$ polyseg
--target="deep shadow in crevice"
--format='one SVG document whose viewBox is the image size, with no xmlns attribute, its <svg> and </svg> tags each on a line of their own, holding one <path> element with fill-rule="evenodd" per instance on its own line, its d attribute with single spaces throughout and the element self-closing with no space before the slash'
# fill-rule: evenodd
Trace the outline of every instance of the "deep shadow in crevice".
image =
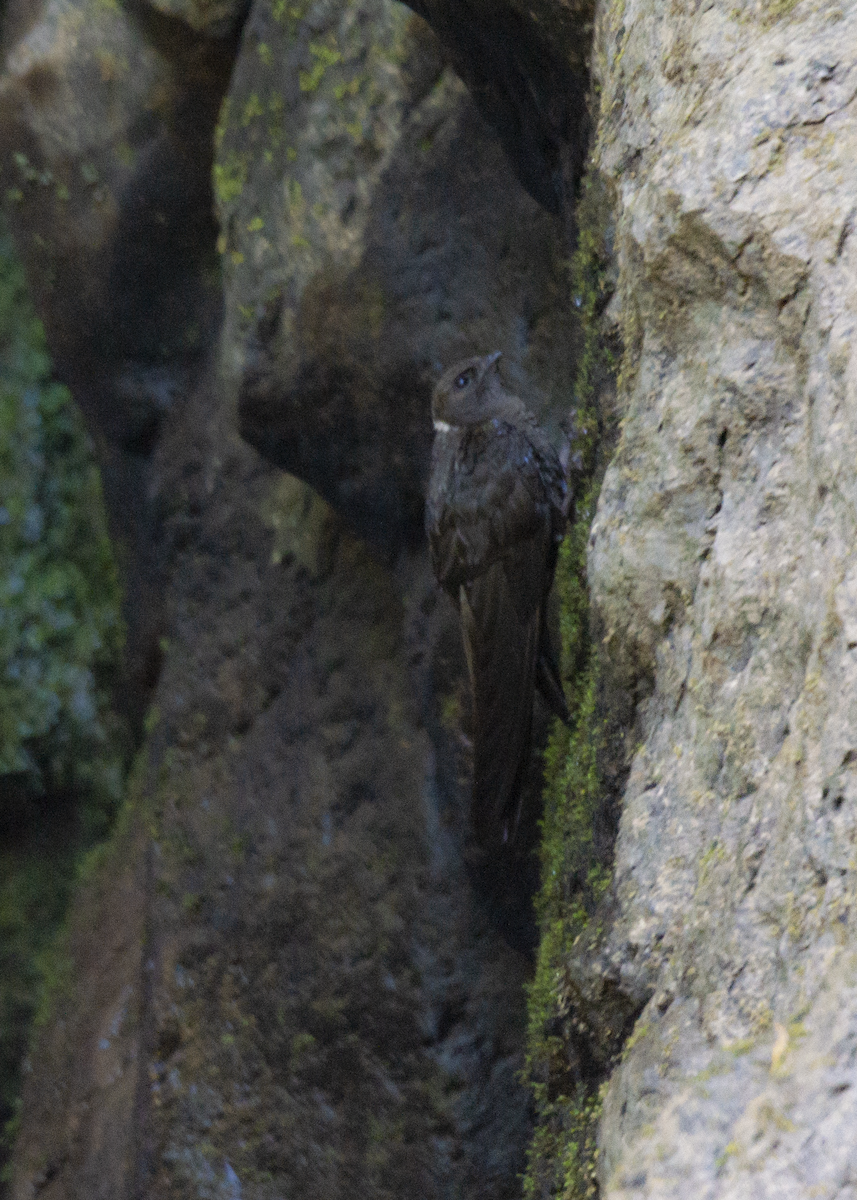
<svg viewBox="0 0 857 1200">
<path fill-rule="evenodd" d="M 589 135 L 587 96 L 589 85 L 588 72 L 560 59 L 540 33 L 538 25 L 507 6 L 492 6 L 490 17 L 478 14 L 467 0 L 408 0 L 410 6 L 433 27 L 486 120 L 492 125 L 521 183 L 545 209 L 555 215 L 566 214 L 573 204 L 576 185 L 580 177 Z M 588 47 L 581 60 L 588 61 Z"/>
</svg>

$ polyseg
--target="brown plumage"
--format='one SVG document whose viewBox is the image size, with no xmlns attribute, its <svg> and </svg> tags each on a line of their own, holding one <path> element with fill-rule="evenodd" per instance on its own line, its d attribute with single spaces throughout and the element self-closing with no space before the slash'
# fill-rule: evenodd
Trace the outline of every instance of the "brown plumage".
<svg viewBox="0 0 857 1200">
<path fill-rule="evenodd" d="M 554 447 L 521 400 L 505 391 L 495 367 L 500 353 L 460 362 L 444 373 L 435 388 L 431 405 L 435 432 L 425 523 L 436 577 L 458 606 L 472 690 L 474 721 L 474 772 L 470 821 L 478 842 L 487 848 L 513 839 L 520 814 L 520 793 L 529 760 L 534 690 L 537 685 L 554 712 L 568 722 L 568 711 L 546 624 L 546 606 L 566 521 L 568 504 L 565 475 Z"/>
</svg>

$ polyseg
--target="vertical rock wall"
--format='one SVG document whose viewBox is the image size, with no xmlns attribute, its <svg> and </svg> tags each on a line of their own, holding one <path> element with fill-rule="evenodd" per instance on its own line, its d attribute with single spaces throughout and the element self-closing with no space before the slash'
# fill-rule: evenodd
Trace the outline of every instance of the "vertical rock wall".
<svg viewBox="0 0 857 1200">
<path fill-rule="evenodd" d="M 857 838 L 857 524 L 857 368 L 854 349 L 857 255 L 854 233 L 857 147 L 857 8 L 852 4 L 794 3 L 684 4 L 629 0 L 602 6 L 595 57 L 602 91 L 596 162 L 615 191 L 624 344 L 622 438 L 605 480 L 589 548 L 590 585 L 607 653 L 638 700 L 638 743 L 624 800 L 615 864 L 615 921 L 605 938 L 602 963 L 645 1010 L 606 1094 L 600 1172 L 607 1197 L 851 1196 L 857 1171 L 855 1147 L 855 842 Z"/>
<path fill-rule="evenodd" d="M 71 979 L 33 1056 L 16 1159 L 15 1196 L 278 1196 L 515 1196 L 529 1116 L 515 1073 L 521 1059 L 523 958 L 506 944 L 475 897 L 460 854 L 465 776 L 456 753 L 456 629 L 432 596 L 419 539 L 430 379 L 458 353 L 504 348 L 509 379 L 551 425 L 568 412 L 580 339 L 567 307 L 566 234 L 584 116 L 580 108 L 589 5 L 420 1 L 439 37 L 387 0 L 128 5 L 50 0 L 35 13 L 10 5 L 11 51 L 0 90 L 5 188 L 54 350 L 88 414 L 130 531 L 130 578 L 159 581 L 131 595 L 167 630 L 154 725 L 130 820 L 79 901 L 70 931 Z M 619 0 L 600 6 L 594 61 L 601 105 L 593 162 L 614 202 L 618 291 L 606 319 L 622 329 L 621 436 L 604 481 L 587 555 L 594 627 L 619 707 L 636 715 L 611 890 L 567 964 L 578 1000 L 562 1019 L 598 1039 L 585 996 L 641 1016 L 605 1091 L 598 1170 L 606 1197 L 848 1196 L 853 1192 L 857 994 L 853 920 L 857 732 L 854 367 L 857 15 L 854 3 Z M 203 371 L 223 300 L 216 365 Z M 382 551 L 381 563 L 351 537 L 355 529 Z M 208 217 L 211 155 L 218 228 Z M 278 467 L 310 480 L 332 509 Z"/>
<path fill-rule="evenodd" d="M 432 381 L 441 367 L 467 354 L 502 347 L 511 377 L 549 421 L 557 422 L 569 408 L 575 344 L 565 289 L 562 229 L 513 178 L 500 146 L 429 28 L 402 5 L 369 1 L 358 6 L 319 2 L 289 14 L 275 6 L 256 5 L 245 27 L 243 47 L 221 115 L 214 179 L 224 268 L 225 319 L 222 346 L 223 368 L 237 392 L 241 434 L 273 461 L 310 482 L 363 534 L 389 554 L 423 539 L 422 509 L 431 433 L 426 417 Z"/>
</svg>

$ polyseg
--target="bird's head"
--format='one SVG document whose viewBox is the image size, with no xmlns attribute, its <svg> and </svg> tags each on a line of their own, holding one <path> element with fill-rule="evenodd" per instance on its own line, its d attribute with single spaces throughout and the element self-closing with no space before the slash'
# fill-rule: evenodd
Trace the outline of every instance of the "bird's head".
<svg viewBox="0 0 857 1200">
<path fill-rule="evenodd" d="M 443 432 L 449 429 L 478 424 L 490 418 L 494 406 L 503 393 L 496 365 L 501 355 L 499 351 L 486 356 L 470 358 L 459 362 L 448 369 L 441 377 L 435 387 L 432 398 L 432 418 L 436 432 Z"/>
</svg>

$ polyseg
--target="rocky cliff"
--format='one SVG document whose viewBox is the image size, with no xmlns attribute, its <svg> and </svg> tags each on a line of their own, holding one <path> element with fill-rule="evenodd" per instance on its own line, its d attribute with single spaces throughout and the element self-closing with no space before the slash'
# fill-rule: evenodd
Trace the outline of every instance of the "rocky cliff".
<svg viewBox="0 0 857 1200">
<path fill-rule="evenodd" d="M 854 304 L 851 158 L 857 73 L 851 49 L 857 12 L 850 6 L 788 4 L 682 7 L 630 4 L 603 15 L 597 58 L 604 91 L 596 160 L 615 188 L 620 290 L 628 356 L 621 439 L 607 474 L 589 545 L 590 580 L 609 652 L 638 692 L 636 749 L 624 798 L 613 889 L 616 908 L 602 951 L 628 991 L 646 1003 L 630 1052 L 609 1083 L 601 1132 L 602 1181 L 609 1196 L 848 1195 L 853 1186 L 853 946 L 851 940 L 855 823 L 852 800 L 854 560 L 852 308 Z"/>
<path fill-rule="evenodd" d="M 856 6 L 839 3 L 553 3 L 338 0 L 201 3 L 10 2 L 0 105 L 5 200 L 58 368 L 73 388 L 99 449 L 114 537 L 123 548 L 129 630 L 128 712 L 147 717 L 125 811 L 80 888 L 66 934 L 62 980 L 28 1062 L 13 1197 L 527 1196 L 850 1196 L 857 1174 L 852 1135 L 855 963 L 851 940 L 855 604 L 851 327 Z M 455 618 L 430 581 L 421 531 L 431 379 L 459 354 L 503 348 L 506 376 L 552 430 L 576 413 L 578 513 L 559 572 L 567 681 L 576 727 L 549 740 L 536 970 L 531 964 L 531 845 L 494 870 L 472 860 L 466 840 L 467 712 Z"/>
</svg>

